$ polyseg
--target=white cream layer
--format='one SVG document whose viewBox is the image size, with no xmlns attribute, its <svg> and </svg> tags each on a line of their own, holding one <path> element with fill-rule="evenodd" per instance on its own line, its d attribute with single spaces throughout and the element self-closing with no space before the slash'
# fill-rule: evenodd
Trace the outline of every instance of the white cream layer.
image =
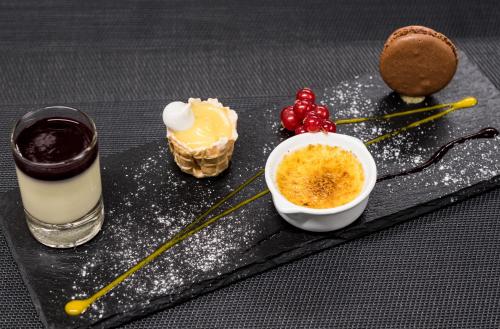
<svg viewBox="0 0 500 329">
<path fill-rule="evenodd" d="M 34 217 L 43 222 L 50 224 L 63 224 L 72 222 L 84 216 L 96 205 L 100 198 L 102 193 L 99 160 L 98 156 L 93 164 L 83 172 L 76 176 L 64 180 L 52 181 L 41 180 L 30 177 L 16 167 L 17 176 L 24 208 Z"/>
</svg>

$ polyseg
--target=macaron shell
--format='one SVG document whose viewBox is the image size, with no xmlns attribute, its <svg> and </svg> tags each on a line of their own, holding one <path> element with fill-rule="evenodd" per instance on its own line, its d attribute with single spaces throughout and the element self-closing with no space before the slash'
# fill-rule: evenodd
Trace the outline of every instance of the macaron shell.
<svg viewBox="0 0 500 329">
<path fill-rule="evenodd" d="M 443 35 L 429 28 L 417 26 L 409 26 L 395 31 L 387 40 L 380 59 L 380 72 L 383 79 L 390 88 L 403 95 L 416 97 L 430 95 L 444 88 L 451 80 L 455 74 L 458 62 L 455 48 L 451 41 Z"/>
</svg>

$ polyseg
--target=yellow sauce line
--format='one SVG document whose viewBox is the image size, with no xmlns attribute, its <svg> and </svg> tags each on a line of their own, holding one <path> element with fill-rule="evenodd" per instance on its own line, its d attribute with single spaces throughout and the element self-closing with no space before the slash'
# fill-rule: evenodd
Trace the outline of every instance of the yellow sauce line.
<svg viewBox="0 0 500 329">
<path fill-rule="evenodd" d="M 467 97 L 457 102 L 442 104 L 410 110 L 404 111 L 378 116 L 359 118 L 354 118 L 334 120 L 336 125 L 349 124 L 378 120 L 387 120 L 393 118 L 405 116 L 420 113 L 431 111 L 448 107 L 453 107 L 462 108 L 474 106 L 478 101 L 473 97 Z"/>
<path fill-rule="evenodd" d="M 257 173 L 220 200 L 199 216 L 192 222 L 156 250 L 101 289 L 87 299 L 71 300 L 65 306 L 65 311 L 68 315 L 75 316 L 80 315 L 93 303 L 98 299 L 106 294 L 130 276 L 154 260 L 164 252 L 179 243 L 219 220 L 249 203 L 269 193 L 268 188 L 228 209 L 220 214 L 209 219 L 197 226 L 202 220 L 256 179 L 264 174 L 264 169 L 260 169 Z M 446 107 L 449 107 L 449 109 L 414 122 L 406 126 L 365 142 L 367 146 L 395 136 L 412 128 L 418 127 L 422 124 L 438 119 L 458 109 L 462 108 L 471 107 L 477 104 L 477 100 L 473 97 L 469 97 L 457 102 L 446 104 L 441 104 L 430 107 L 400 112 L 378 117 L 371 117 L 355 119 L 345 119 L 335 122 L 339 124 L 355 123 L 372 120 L 385 119 L 429 111 Z"/>
<path fill-rule="evenodd" d="M 107 285 L 88 298 L 79 300 L 72 300 L 65 305 L 65 310 L 68 315 L 76 316 L 82 314 L 91 304 L 117 286 L 134 273 L 151 262 L 167 250 L 222 218 L 251 202 L 269 193 L 269 189 L 266 189 L 230 208 L 217 216 L 211 218 L 190 231 L 186 231 L 181 234 L 177 235 L 134 266 L 119 276 Z"/>
<path fill-rule="evenodd" d="M 477 99 L 473 97 L 468 97 L 460 101 L 450 104 L 448 109 L 420 120 L 411 123 L 403 127 L 377 137 L 365 142 L 366 145 L 370 145 L 398 135 L 410 129 L 415 128 L 419 126 L 428 122 L 433 121 L 442 117 L 459 109 L 471 107 L 477 105 Z"/>
</svg>

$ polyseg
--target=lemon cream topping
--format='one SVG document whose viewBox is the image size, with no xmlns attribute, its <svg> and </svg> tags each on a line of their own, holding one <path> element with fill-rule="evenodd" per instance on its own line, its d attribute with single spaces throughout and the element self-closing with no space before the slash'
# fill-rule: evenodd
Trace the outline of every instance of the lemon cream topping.
<svg viewBox="0 0 500 329">
<path fill-rule="evenodd" d="M 217 106 L 216 102 L 210 101 L 205 101 L 191 100 L 187 105 L 193 116 L 193 120 L 192 124 L 189 128 L 181 130 L 172 129 L 171 133 L 176 139 L 179 142 L 186 146 L 194 149 L 210 147 L 221 140 L 229 140 L 233 135 L 234 124 L 231 120 L 230 113 L 230 109 L 222 106 Z M 168 122 L 166 126 L 170 128 Z"/>
</svg>

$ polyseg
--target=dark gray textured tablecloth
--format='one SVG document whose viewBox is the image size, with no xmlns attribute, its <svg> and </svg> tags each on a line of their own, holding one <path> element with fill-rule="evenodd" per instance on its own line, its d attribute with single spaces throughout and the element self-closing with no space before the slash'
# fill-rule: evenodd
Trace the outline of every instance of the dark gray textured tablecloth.
<svg viewBox="0 0 500 329">
<path fill-rule="evenodd" d="M 378 53 L 386 36 L 398 26 L 417 23 L 431 26 L 449 35 L 487 75 L 500 88 L 500 4 L 496 1 L 440 1 L 398 2 L 368 1 L 263 1 L 253 2 L 217 1 L 102 1 L 98 2 L 32 1 L 2 1 L 0 8 L 0 192 L 15 187 L 13 167 L 7 145 L 8 129 L 16 118 L 29 109 L 47 104 L 93 103 L 96 111 L 92 114 L 100 125 L 110 128 L 100 131 L 102 155 L 119 152 L 153 137 L 139 124 L 130 119 L 153 113 L 137 114 L 132 101 L 158 99 L 216 96 L 223 98 L 292 95 L 295 89 L 307 84 L 320 90 L 358 74 L 376 70 Z M 128 325 L 132 328 L 197 327 L 201 328 L 272 327 L 330 328 L 339 327 L 498 328 L 500 324 L 500 189 L 416 219 L 410 222 L 285 266 Z M 3 237 L 0 241 L 0 328 L 41 328 L 40 323 Z M 131 102 L 118 112 L 99 111 L 99 104 L 117 100 Z M 18 106 L 19 112 L 1 111 L 2 105 Z M 492 115 L 500 115 L 500 109 L 492 109 Z"/>
</svg>

